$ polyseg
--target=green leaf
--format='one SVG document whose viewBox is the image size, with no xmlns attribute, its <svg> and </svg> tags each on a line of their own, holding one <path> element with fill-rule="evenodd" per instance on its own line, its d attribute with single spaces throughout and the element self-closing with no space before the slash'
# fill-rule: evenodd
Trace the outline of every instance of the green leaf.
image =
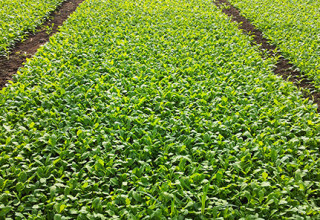
<svg viewBox="0 0 320 220">
<path fill-rule="evenodd" d="M 97 209 L 97 210 L 101 209 L 101 199 L 99 198 L 95 198 L 92 203 L 92 208 Z"/>
<path fill-rule="evenodd" d="M 135 191 L 133 191 L 132 194 L 133 198 L 138 202 L 141 202 L 141 197 L 139 193 Z"/>
<path fill-rule="evenodd" d="M 9 213 L 11 211 L 12 207 L 0 205 L 0 215 L 1 217 L 5 217 L 7 213 Z"/>
<path fill-rule="evenodd" d="M 83 131 L 79 129 L 77 132 L 77 136 L 81 136 L 79 135 L 83 133 Z"/>
<path fill-rule="evenodd" d="M 268 174 L 265 172 L 263 172 L 262 175 L 264 181 L 266 181 L 267 180 Z"/>
<path fill-rule="evenodd" d="M 27 173 L 24 171 L 22 171 L 19 176 L 18 180 L 20 180 L 18 181 L 23 183 L 27 181 Z"/>
<path fill-rule="evenodd" d="M 61 220 L 62 218 L 63 217 L 59 214 L 55 214 L 54 216 L 54 220 Z"/>
</svg>

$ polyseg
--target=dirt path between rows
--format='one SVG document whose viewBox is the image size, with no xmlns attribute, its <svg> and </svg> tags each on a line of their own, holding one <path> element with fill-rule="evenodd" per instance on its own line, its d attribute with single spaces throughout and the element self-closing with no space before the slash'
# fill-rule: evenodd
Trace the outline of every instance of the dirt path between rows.
<svg viewBox="0 0 320 220">
<path fill-rule="evenodd" d="M 250 21 L 240 14 L 239 10 L 237 9 L 226 0 L 214 0 L 214 2 L 218 7 L 222 8 L 222 11 L 232 19 L 232 21 L 239 23 L 239 28 L 244 31 L 248 34 L 252 36 L 254 40 L 253 44 L 257 44 L 260 45 L 260 50 L 267 51 L 270 56 L 278 56 L 282 54 L 276 51 L 276 46 L 270 44 L 268 40 L 264 38 L 261 31 L 257 29 L 254 25 L 250 23 Z M 303 93 L 305 98 L 308 98 L 312 100 L 317 104 L 318 108 L 317 109 L 320 113 L 320 92 L 316 92 L 315 88 L 311 80 L 307 78 L 300 72 L 295 69 L 294 65 L 290 64 L 289 60 L 284 58 L 285 57 L 281 56 L 280 57 L 274 71 L 275 74 L 282 76 L 283 79 L 293 82 L 298 88 L 306 89 L 308 92 L 304 91 Z M 229 7 L 223 7 L 223 4 L 227 5 Z"/>
<path fill-rule="evenodd" d="M 75 11 L 79 4 L 85 0 L 68 0 L 63 2 L 59 7 L 48 16 L 49 20 L 45 21 L 37 30 L 35 34 L 31 34 L 27 36 L 26 40 L 22 42 L 18 42 L 11 51 L 9 58 L 2 56 L 0 56 L 0 89 L 4 87 L 9 80 L 11 80 L 13 75 L 17 73 L 19 67 L 22 67 L 27 58 L 31 58 L 36 52 L 39 47 L 47 42 L 52 35 L 58 31 L 58 27 L 62 25 L 65 20 L 69 17 L 69 15 Z M 49 33 L 45 26 L 52 27 L 52 29 Z"/>
</svg>

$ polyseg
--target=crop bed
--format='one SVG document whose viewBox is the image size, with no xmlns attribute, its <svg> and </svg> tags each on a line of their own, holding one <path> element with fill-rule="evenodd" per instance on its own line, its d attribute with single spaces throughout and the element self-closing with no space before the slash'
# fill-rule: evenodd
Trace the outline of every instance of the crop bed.
<svg viewBox="0 0 320 220">
<path fill-rule="evenodd" d="M 230 0 L 231 3 L 240 10 L 242 14 L 255 24 L 262 31 L 266 38 L 270 40 L 272 44 L 276 45 L 285 56 L 311 80 L 313 81 L 318 91 L 320 88 L 320 15 L 320 2 L 317 0 L 311 0 L 307 1 L 301 0 L 267 0 L 263 1 L 255 0 Z"/>
<path fill-rule="evenodd" d="M 320 216 L 320 163 L 319 159 L 320 125 L 319 116 L 312 102 L 302 98 L 297 88 L 271 73 L 274 59 L 263 60 L 257 46 L 251 46 L 249 37 L 245 35 L 209 0 L 168 0 L 164 1 L 148 0 L 134 1 L 86 0 L 45 46 L 40 48 L 32 60 L 28 61 L 15 78 L 15 82 L 0 92 L 0 216 L 15 219 L 76 219 L 148 219 L 223 218 L 230 219 L 251 218 L 278 219 Z"/>
<path fill-rule="evenodd" d="M 33 33 L 36 29 L 50 13 L 56 9 L 64 0 L 45 0 L 47 1 L 39 0 L 1 0 L 0 3 L 0 55 L 6 55 L 17 40 L 23 40 L 28 33 Z M 53 27 L 47 27 L 49 31 Z"/>
</svg>

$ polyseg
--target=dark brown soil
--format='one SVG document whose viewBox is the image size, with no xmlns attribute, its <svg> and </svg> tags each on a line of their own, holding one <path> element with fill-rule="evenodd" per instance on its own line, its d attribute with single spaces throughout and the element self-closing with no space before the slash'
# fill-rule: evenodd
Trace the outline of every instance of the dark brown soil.
<svg viewBox="0 0 320 220">
<path fill-rule="evenodd" d="M 232 19 L 232 21 L 239 23 L 239 28 L 244 31 L 250 35 L 254 38 L 254 44 L 258 44 L 263 51 L 267 51 L 270 56 L 280 56 L 278 62 L 275 67 L 274 72 L 279 75 L 284 79 L 293 82 L 296 86 L 300 88 L 307 89 L 309 93 L 304 92 L 304 96 L 313 100 L 317 104 L 318 108 L 318 112 L 320 112 L 320 92 L 315 92 L 315 88 L 311 80 L 304 76 L 301 72 L 297 71 L 295 67 L 290 63 L 288 59 L 286 59 L 282 56 L 280 52 L 276 52 L 277 47 L 269 43 L 267 39 L 263 37 L 262 32 L 259 30 L 244 17 L 240 13 L 238 9 L 233 6 L 226 0 L 214 0 L 214 2 L 219 8 L 224 4 L 229 7 L 222 7 L 222 11 Z"/>
<path fill-rule="evenodd" d="M 17 72 L 18 68 L 21 67 L 26 60 L 26 58 L 31 58 L 35 53 L 40 46 L 46 43 L 49 39 L 49 37 L 58 31 L 58 27 L 62 25 L 64 21 L 68 18 L 71 13 L 75 11 L 79 4 L 85 0 L 68 0 L 64 2 L 53 12 L 51 14 L 41 27 L 38 28 L 35 34 L 31 34 L 27 36 L 26 40 L 22 42 L 18 42 L 11 51 L 8 58 L 0 55 L 0 89 L 4 87 L 8 80 L 11 80 L 13 75 Z M 45 27 L 47 26 L 52 27 L 50 34 Z"/>
</svg>

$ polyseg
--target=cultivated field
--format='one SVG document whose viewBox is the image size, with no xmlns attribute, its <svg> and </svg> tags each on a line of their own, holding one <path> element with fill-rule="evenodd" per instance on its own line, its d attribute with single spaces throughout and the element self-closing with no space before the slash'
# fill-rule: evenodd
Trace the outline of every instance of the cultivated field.
<svg viewBox="0 0 320 220">
<path fill-rule="evenodd" d="M 320 163 L 319 159 L 320 123 L 317 107 L 312 101 L 304 98 L 298 88 L 273 73 L 276 58 L 264 58 L 258 46 L 251 44 L 252 38 L 246 35 L 211 0 L 118 0 L 85 0 L 59 30 L 20 70 L 11 83 L 0 92 L 0 219 L 213 219 L 320 219 Z"/>
</svg>

